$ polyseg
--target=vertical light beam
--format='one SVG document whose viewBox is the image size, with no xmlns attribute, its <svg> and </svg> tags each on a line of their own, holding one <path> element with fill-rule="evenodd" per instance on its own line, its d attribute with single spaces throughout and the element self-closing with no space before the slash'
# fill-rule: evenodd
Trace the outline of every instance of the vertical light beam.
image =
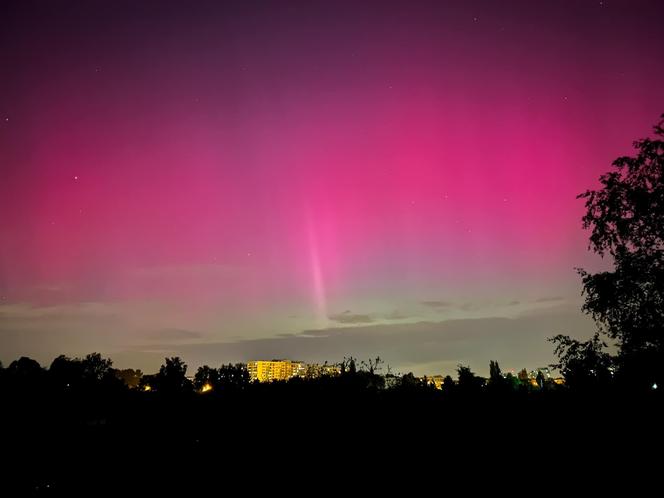
<svg viewBox="0 0 664 498">
<path fill-rule="evenodd" d="M 310 269 L 313 291 L 313 298 L 316 315 L 316 323 L 319 328 L 323 328 L 327 326 L 328 322 L 327 307 L 324 278 L 321 266 L 320 256 L 315 225 L 310 212 L 307 212 L 307 226 L 309 250 Z"/>
</svg>

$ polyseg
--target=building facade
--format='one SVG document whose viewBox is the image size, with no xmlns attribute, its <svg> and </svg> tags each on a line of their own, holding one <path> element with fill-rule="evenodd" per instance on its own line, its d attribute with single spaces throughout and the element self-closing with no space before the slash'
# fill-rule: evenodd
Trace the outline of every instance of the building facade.
<svg viewBox="0 0 664 498">
<path fill-rule="evenodd" d="M 293 377 L 309 377 L 307 378 L 319 377 L 323 375 L 336 375 L 340 373 L 339 365 L 327 365 L 310 364 L 300 361 L 295 361 L 284 359 L 274 359 L 272 360 L 257 360 L 248 362 L 247 367 L 251 381 L 268 382 L 282 380 L 287 380 Z"/>
<path fill-rule="evenodd" d="M 252 361 L 248 362 L 247 367 L 251 381 L 268 382 L 280 380 L 288 380 L 293 376 L 294 362 L 289 360 L 276 359 L 268 361 L 262 360 Z"/>
</svg>

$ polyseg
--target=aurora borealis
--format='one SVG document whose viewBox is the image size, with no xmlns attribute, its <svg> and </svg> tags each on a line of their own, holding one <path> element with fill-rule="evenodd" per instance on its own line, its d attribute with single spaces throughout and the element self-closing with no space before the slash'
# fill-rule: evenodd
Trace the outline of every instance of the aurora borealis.
<svg viewBox="0 0 664 498">
<path fill-rule="evenodd" d="M 4 363 L 24 354 L 46 363 L 59 353 L 74 355 L 100 350 L 117 364 L 152 370 L 168 355 L 181 354 L 190 365 L 286 356 L 307 361 L 338 360 L 345 355 L 380 356 L 396 368 L 421 373 L 449 373 L 461 361 L 484 373 L 491 358 L 508 370 L 550 363 L 552 352 L 545 338 L 560 332 L 587 337 L 595 327 L 580 311 L 581 287 L 574 267 L 600 268 L 603 261 L 587 252 L 587 234 L 580 228 L 583 204 L 575 195 L 593 186 L 617 156 L 631 153 L 631 141 L 647 135 L 664 108 L 663 3 L 606 1 L 550 2 L 195 2 L 9 1 L 0 6 L 0 355 Z"/>
</svg>

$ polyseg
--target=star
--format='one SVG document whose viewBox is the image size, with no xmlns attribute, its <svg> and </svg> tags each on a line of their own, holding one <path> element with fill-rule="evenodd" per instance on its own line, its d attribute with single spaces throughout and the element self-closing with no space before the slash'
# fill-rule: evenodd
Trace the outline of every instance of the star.
<svg viewBox="0 0 664 498">
<path fill-rule="evenodd" d="M 80 178 L 78 176 L 74 176 L 74 180 L 78 181 L 77 180 Z"/>
</svg>

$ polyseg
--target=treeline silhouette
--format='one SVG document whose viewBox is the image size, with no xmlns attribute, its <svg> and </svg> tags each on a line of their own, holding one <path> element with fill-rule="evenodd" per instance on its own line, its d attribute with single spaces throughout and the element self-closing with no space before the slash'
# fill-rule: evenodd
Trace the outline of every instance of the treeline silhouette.
<svg viewBox="0 0 664 498">
<path fill-rule="evenodd" d="M 5 369 L 0 363 L 0 388 L 5 396 L 32 397 L 45 395 L 67 397 L 109 395 L 167 397 L 179 397 L 196 394 L 212 397 L 245 396 L 270 396 L 272 391 L 287 392 L 306 391 L 366 396 L 377 395 L 388 397 L 405 393 L 416 395 L 440 397 L 457 396 L 491 396 L 568 390 L 565 385 L 558 385 L 540 372 L 536 379 L 510 373 L 503 375 L 497 361 L 490 361 L 490 377 L 486 379 L 477 375 L 468 366 L 458 365 L 456 380 L 447 374 L 440 388 L 435 385 L 432 378 L 416 377 L 412 374 L 381 373 L 383 361 L 378 357 L 367 362 L 350 357 L 337 364 L 338 373 L 324 373 L 306 374 L 269 382 L 252 381 L 246 364 L 241 363 L 222 365 L 218 368 L 200 366 L 191 380 L 187 375 L 187 364 L 179 357 L 166 358 L 157 374 L 144 375 L 139 369 L 114 369 L 112 359 L 102 357 L 100 353 L 93 353 L 81 358 L 71 358 L 61 355 L 54 359 L 49 368 L 44 368 L 34 359 L 22 357 L 14 361 Z M 586 384 L 577 384 L 582 389 Z"/>
<path fill-rule="evenodd" d="M 179 357 L 167 358 L 155 375 L 144 375 L 137 369 L 114 370 L 112 361 L 95 352 L 83 358 L 57 357 L 46 369 L 30 358 L 22 357 L 0 370 L 0 391 L 5 455 L 11 455 L 7 483 L 22 493 L 56 495 L 121 493 L 176 489 L 219 490 L 222 482 L 204 476 L 221 471 L 225 483 L 236 481 L 241 471 L 254 468 L 285 475 L 293 470 L 358 472 L 350 456 L 364 447 L 373 457 L 397 451 L 429 451 L 444 447 L 447 456 L 435 456 L 448 465 L 491 447 L 514 451 L 544 451 L 559 458 L 576 458 L 566 453 L 580 443 L 590 446 L 585 451 L 609 451 L 617 444 L 657 444 L 661 435 L 661 396 L 659 390 L 624 390 L 608 376 L 602 389 L 595 383 L 558 385 L 540 377 L 537 383 L 502 373 L 497 362 L 491 361 L 488 380 L 478 376 L 467 366 L 459 365 L 455 379 L 448 375 L 439 390 L 426 379 L 381 372 L 381 361 L 357 362 L 353 357 L 342 360 L 339 374 L 292 378 L 287 381 L 251 382 L 245 364 L 200 367 L 191 381 L 187 376 L 187 366 Z M 362 463 L 365 471 L 371 465 L 382 466 L 378 460 Z"/>
<path fill-rule="evenodd" d="M 166 398 L 170 397 L 179 398 L 196 394 L 212 397 L 231 397 L 271 396 L 272 392 L 319 394 L 326 396 L 331 394 L 387 397 L 403 395 L 429 397 L 440 399 L 510 396 L 543 396 L 548 394 L 565 395 L 626 391 L 642 391 L 655 396 L 659 393 L 657 384 L 647 384 L 642 381 L 630 386 L 617 372 L 615 358 L 604 351 L 597 337 L 587 342 L 579 342 L 562 335 L 550 339 L 557 344 L 556 351 L 561 362 L 550 366 L 560 369 L 564 377 L 555 379 L 538 370 L 536 376 L 523 369 L 517 376 L 511 373 L 503 374 L 497 361 L 489 361 L 489 378 L 478 377 L 467 365 L 458 365 L 456 379 L 448 375 L 436 384 L 433 377 L 416 377 L 411 373 L 404 374 L 382 373 L 383 359 L 377 358 L 359 362 L 352 356 L 335 365 L 337 373 L 307 373 L 269 382 L 252 381 L 246 363 L 224 364 L 217 368 L 205 365 L 198 368 L 192 379 L 187 375 L 188 365 L 179 357 L 167 357 L 157 373 L 144 375 L 140 369 L 114 369 L 112 360 L 95 352 L 81 358 L 70 358 L 62 354 L 54 359 L 48 368 L 44 368 L 34 359 L 22 357 L 14 361 L 5 369 L 0 362 L 0 388 L 3 395 L 13 397 L 55 396 L 60 397 L 137 396 Z"/>
</svg>

